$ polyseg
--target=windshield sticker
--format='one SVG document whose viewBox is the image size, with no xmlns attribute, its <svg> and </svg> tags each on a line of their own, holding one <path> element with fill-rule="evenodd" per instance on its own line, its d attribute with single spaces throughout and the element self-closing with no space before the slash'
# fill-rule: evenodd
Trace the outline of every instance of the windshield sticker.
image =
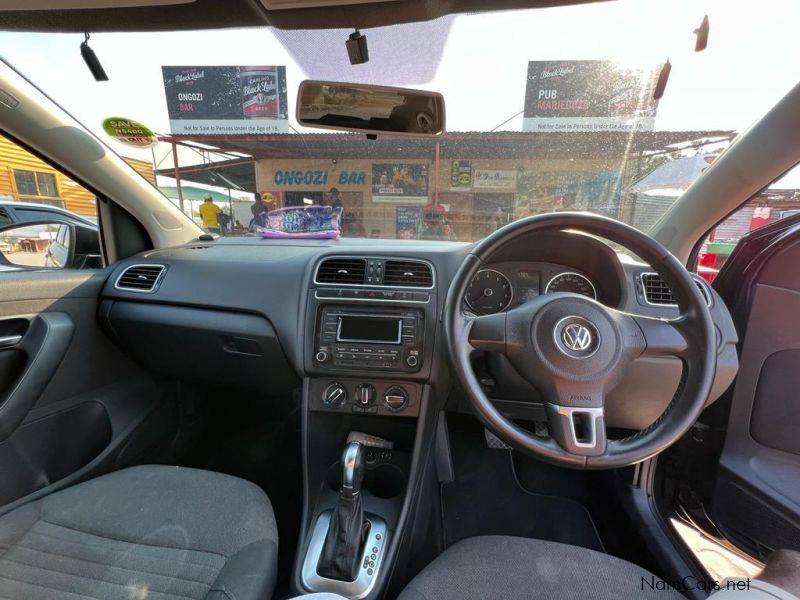
<svg viewBox="0 0 800 600">
<path fill-rule="evenodd" d="M 157 143 L 157 138 L 155 133 L 142 124 L 132 120 L 119 117 L 112 117 L 104 120 L 102 124 L 104 132 L 120 143 L 139 148 L 147 148 L 154 147 Z"/>
<path fill-rule="evenodd" d="M 0 89 L 0 103 L 10 108 L 15 109 L 19 105 L 19 101 L 11 95 L 4 91 L 5 90 Z"/>
<path fill-rule="evenodd" d="M 285 66 L 162 66 L 162 72 L 171 132 L 177 135 L 200 134 L 210 135 L 269 134 L 288 133 L 288 104 Z"/>
<path fill-rule="evenodd" d="M 658 69 L 650 70 L 624 68 L 611 61 L 586 60 L 582 61 L 529 61 L 524 109 L 523 130 L 543 132 L 552 131 L 575 132 L 610 131 L 653 131 L 658 101 L 653 99 L 653 89 Z"/>
</svg>

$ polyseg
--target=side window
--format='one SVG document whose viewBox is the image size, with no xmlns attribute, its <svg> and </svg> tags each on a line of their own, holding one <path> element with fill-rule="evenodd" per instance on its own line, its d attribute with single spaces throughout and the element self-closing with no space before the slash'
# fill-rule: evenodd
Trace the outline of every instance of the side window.
<svg viewBox="0 0 800 600">
<path fill-rule="evenodd" d="M 70 218 L 69 213 L 58 212 L 44 208 L 27 208 L 22 202 L 19 206 L 15 206 L 15 212 L 19 220 L 23 222 L 47 220 L 51 220 L 71 222 L 80 222 L 79 219 Z"/>
<path fill-rule="evenodd" d="M 15 181 L 17 194 L 21 196 L 30 196 L 34 197 L 39 195 L 37 189 L 35 175 L 32 171 L 14 169 L 14 179 Z"/>
<path fill-rule="evenodd" d="M 697 272 L 708 281 L 712 282 L 742 237 L 751 232 L 781 220 L 800 215 L 800 165 L 797 165 L 781 178 L 759 193 L 717 225 L 710 233 L 704 242 L 698 255 Z"/>
<path fill-rule="evenodd" d="M 47 173 L 37 172 L 36 175 L 37 188 L 39 196 L 48 197 L 58 197 L 59 195 L 56 183 L 56 179 L 54 173 Z"/>
<path fill-rule="evenodd" d="M 4 273 L 22 269 L 61 268 L 95 268 L 103 266 L 97 227 L 93 223 L 97 220 L 95 195 L 57 169 L 0 134 L 0 226 L 6 229 L 0 233 L 0 280 Z M 37 221 L 40 225 L 27 225 Z M 72 226 L 62 226 L 69 222 Z"/>
<path fill-rule="evenodd" d="M 60 206 L 64 204 L 59 198 L 60 196 L 56 180 L 56 176 L 54 172 L 33 171 L 20 169 L 13 169 L 15 183 L 18 196 L 33 200 L 43 199 L 48 203 L 53 203 L 52 199 L 58 199 L 56 204 Z"/>
<path fill-rule="evenodd" d="M 94 194 L 61 172 L 55 167 L 43 161 L 6 137 L 0 135 L 0 205 L 10 201 L 15 204 L 15 211 L 21 219 L 27 220 L 32 217 L 41 218 L 48 218 L 53 215 L 40 213 L 24 215 L 25 203 L 53 206 L 73 213 L 83 219 L 96 220 L 96 202 Z"/>
</svg>

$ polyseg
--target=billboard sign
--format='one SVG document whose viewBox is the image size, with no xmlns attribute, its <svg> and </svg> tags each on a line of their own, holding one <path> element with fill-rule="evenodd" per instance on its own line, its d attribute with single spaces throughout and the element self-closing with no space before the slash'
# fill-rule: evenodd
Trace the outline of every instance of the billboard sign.
<svg viewBox="0 0 800 600">
<path fill-rule="evenodd" d="M 399 239 L 416 239 L 419 225 L 422 215 L 422 207 L 418 206 L 412 206 L 408 207 L 398 206 L 396 209 L 396 237 Z"/>
<path fill-rule="evenodd" d="M 523 131 L 540 132 L 576 132 L 653 130 L 658 102 L 653 99 L 653 88 L 657 75 L 657 71 L 623 67 L 612 61 L 587 60 L 583 61 L 529 61 L 528 67 L 523 125 Z"/>
<path fill-rule="evenodd" d="M 428 164 L 388 163 L 372 163 L 372 190 L 373 202 L 411 202 L 426 203 L 428 199 Z"/>
<path fill-rule="evenodd" d="M 470 188 L 472 184 L 472 164 L 470 160 L 453 160 L 451 164 L 451 189 L 455 191 L 465 190 Z"/>
<path fill-rule="evenodd" d="M 503 190 L 516 191 L 516 184 L 517 172 L 514 170 L 501 170 L 475 169 L 473 177 L 473 189 L 480 189 Z"/>
<path fill-rule="evenodd" d="M 167 104 L 171 133 L 177 135 L 234 135 L 288 133 L 288 109 L 285 66 L 162 66 L 162 73 Z"/>
</svg>

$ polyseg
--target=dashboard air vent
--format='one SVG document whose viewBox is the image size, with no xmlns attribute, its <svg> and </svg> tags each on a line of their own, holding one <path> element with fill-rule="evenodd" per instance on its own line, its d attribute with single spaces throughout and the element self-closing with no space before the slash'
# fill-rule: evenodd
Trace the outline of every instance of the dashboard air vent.
<svg viewBox="0 0 800 600">
<path fill-rule="evenodd" d="M 316 278 L 317 283 L 350 284 L 359 285 L 364 283 L 366 267 L 366 259 L 331 258 L 324 261 L 319 265 Z"/>
<path fill-rule="evenodd" d="M 642 273 L 641 278 L 644 296 L 647 303 L 653 305 L 676 306 L 677 302 L 671 290 L 658 273 Z M 711 306 L 711 299 L 708 291 L 703 283 L 695 281 L 705 300 L 707 305 Z"/>
<path fill-rule="evenodd" d="M 426 263 L 409 261 L 387 260 L 385 264 L 383 285 L 390 286 L 416 287 L 427 288 L 433 286 L 433 278 L 430 266 Z"/>
<path fill-rule="evenodd" d="M 163 278 L 163 275 L 166 269 L 164 265 L 134 265 L 126 268 L 118 278 L 115 285 L 116 289 L 147 293 L 151 293 L 155 291 Z"/>
</svg>

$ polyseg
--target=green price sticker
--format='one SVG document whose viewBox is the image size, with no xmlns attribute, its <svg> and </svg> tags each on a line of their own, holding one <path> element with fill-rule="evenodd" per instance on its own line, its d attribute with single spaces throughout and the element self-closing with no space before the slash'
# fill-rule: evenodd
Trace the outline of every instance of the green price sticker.
<svg viewBox="0 0 800 600">
<path fill-rule="evenodd" d="M 116 140 L 121 143 L 139 148 L 150 148 L 157 144 L 156 134 L 142 124 L 132 120 L 119 117 L 112 117 L 104 120 L 102 125 L 105 133 Z"/>
</svg>

